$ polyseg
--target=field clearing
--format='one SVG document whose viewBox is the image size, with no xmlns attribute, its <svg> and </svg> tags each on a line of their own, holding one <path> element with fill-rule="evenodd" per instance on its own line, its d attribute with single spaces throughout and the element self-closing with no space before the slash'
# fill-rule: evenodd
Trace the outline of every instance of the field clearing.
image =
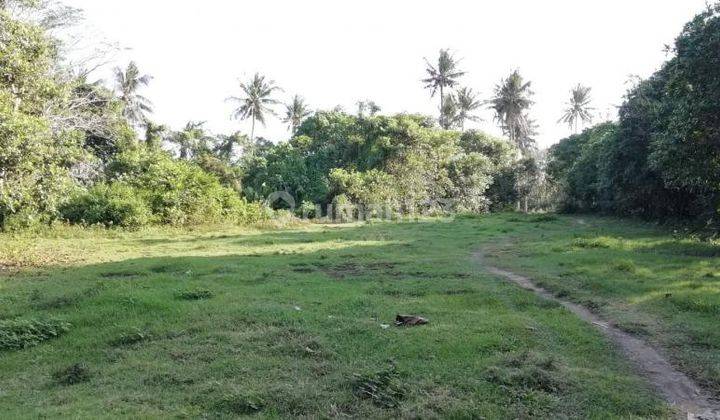
<svg viewBox="0 0 720 420">
<path fill-rule="evenodd" d="M 0 414 L 5 418 L 49 416 L 86 417 L 228 417 L 254 415 L 265 417 L 513 417 L 652 418 L 672 417 L 672 411 L 598 331 L 558 305 L 487 273 L 472 257 L 478 249 L 488 249 L 488 262 L 533 276 L 557 295 L 584 304 L 615 324 L 664 349 L 679 367 L 717 395 L 720 339 L 716 329 L 719 301 L 720 250 L 713 244 L 675 238 L 650 226 L 613 219 L 502 214 L 416 222 L 302 226 L 285 230 L 257 231 L 203 229 L 191 233 L 176 230 L 67 232 L 43 239 L 3 237 L 0 261 L 6 268 L 0 276 L 0 322 L 6 328 L 17 320 L 68 323 L 67 331 L 28 347 L 0 351 Z M 405 328 L 392 326 L 396 314 L 416 314 L 429 318 L 429 325 Z"/>
</svg>

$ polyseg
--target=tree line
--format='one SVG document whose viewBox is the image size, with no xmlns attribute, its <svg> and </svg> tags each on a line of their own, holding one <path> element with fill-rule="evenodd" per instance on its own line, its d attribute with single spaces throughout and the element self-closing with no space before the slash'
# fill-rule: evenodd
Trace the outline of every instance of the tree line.
<svg viewBox="0 0 720 420">
<path fill-rule="evenodd" d="M 0 115 L 0 225 L 6 231 L 61 221 L 73 223 L 136 226 L 149 224 L 250 223 L 273 216 L 260 202 L 278 190 L 291 195 L 302 213 L 322 216 L 325 205 L 389 204 L 398 212 L 452 199 L 455 211 L 481 212 L 500 209 L 602 211 L 653 216 L 697 217 L 715 211 L 717 111 L 717 82 L 712 63 L 717 63 L 716 8 L 709 9 L 686 27 L 675 46 L 676 55 L 662 70 L 630 91 L 617 123 L 602 123 L 562 141 L 546 154 L 535 146 L 536 122 L 532 119 L 533 85 L 516 70 L 499 82 L 487 100 L 460 82 L 466 74 L 450 50 L 441 50 L 436 61 L 425 60 L 427 76 L 420 81 L 432 97 L 439 96 L 438 117 L 411 114 L 383 115 L 380 105 L 369 99 L 358 101 L 355 113 L 337 109 L 314 112 L 301 95 L 293 95 L 286 104 L 277 98 L 284 90 L 261 73 L 239 84 L 239 95 L 226 98 L 233 106 L 232 118 L 250 122 L 250 133 L 210 134 L 203 121 L 191 121 L 178 131 L 152 120 L 153 104 L 142 92 L 153 80 L 133 63 L 114 70 L 113 86 L 90 80 L 90 71 L 65 64 L 62 41 L 53 36 L 52 28 L 72 24 L 75 11 L 43 0 L 3 0 L 0 4 Z M 559 121 L 575 132 L 592 123 L 591 89 L 577 84 Z M 496 137 L 465 127 L 482 107 L 490 108 L 505 137 Z M 265 125 L 270 118 L 279 118 L 289 128 L 291 139 L 275 143 L 256 135 L 256 124 Z M 698 167 L 677 162 L 678 157 L 699 162 Z"/>
<path fill-rule="evenodd" d="M 646 80 L 638 80 L 628 92 L 619 110 L 619 120 L 598 125 L 561 141 L 549 150 L 548 175 L 560 188 L 559 206 L 565 211 L 595 211 L 660 220 L 691 220 L 716 227 L 720 200 L 720 30 L 720 4 L 710 6 L 687 23 L 675 42 L 666 49 L 672 56 L 659 70 Z"/>
</svg>

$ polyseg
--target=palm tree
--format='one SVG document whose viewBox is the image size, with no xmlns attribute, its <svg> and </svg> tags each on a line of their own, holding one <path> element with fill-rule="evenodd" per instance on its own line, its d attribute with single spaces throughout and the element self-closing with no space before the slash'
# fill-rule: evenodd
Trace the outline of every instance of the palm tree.
<svg viewBox="0 0 720 420">
<path fill-rule="evenodd" d="M 221 159 L 228 162 L 232 160 L 236 146 L 245 149 L 250 145 L 248 137 L 240 132 L 229 135 L 225 135 L 219 136 L 218 141 L 214 149 L 215 154 Z"/>
<path fill-rule="evenodd" d="M 254 141 L 255 122 L 258 121 L 265 126 L 266 122 L 266 115 L 277 115 L 270 106 L 280 103 L 270 96 L 276 91 L 282 91 L 282 89 L 276 86 L 273 80 L 266 81 L 264 76 L 256 73 L 249 83 L 240 83 L 240 87 L 243 92 L 244 96 L 240 97 L 231 97 L 227 99 L 236 103 L 239 105 L 232 114 L 232 118 L 244 120 L 248 118 L 252 118 L 251 141 Z"/>
<path fill-rule="evenodd" d="M 116 85 L 120 100 L 124 105 L 123 115 L 132 124 L 137 126 L 143 123 L 146 119 L 146 113 L 152 113 L 152 104 L 150 100 L 139 94 L 138 91 L 142 86 L 147 86 L 152 79 L 150 75 L 140 75 L 140 72 L 135 62 L 130 62 L 125 70 L 118 67 L 114 68 L 114 73 Z"/>
<path fill-rule="evenodd" d="M 208 149 L 207 144 L 210 138 L 205 132 L 203 127 L 205 123 L 204 121 L 200 122 L 190 121 L 186 125 L 182 131 L 173 133 L 169 140 L 180 147 L 180 159 L 189 159 L 191 155 L 196 154 L 200 151 Z"/>
<path fill-rule="evenodd" d="M 168 128 L 164 125 L 158 124 L 146 119 L 143 125 L 145 129 L 145 144 L 148 149 L 158 149 Z"/>
<path fill-rule="evenodd" d="M 357 104 L 358 113 L 357 114 L 359 118 L 365 118 L 366 111 L 370 117 L 377 115 L 382 109 L 377 103 L 371 100 L 365 100 L 363 101 L 359 101 L 355 104 Z"/>
<path fill-rule="evenodd" d="M 569 101 L 562 117 L 558 122 L 568 124 L 569 127 L 576 135 L 578 131 L 578 124 L 580 121 L 583 125 L 592 121 L 591 111 L 595 109 L 589 106 L 592 100 L 590 94 L 592 88 L 579 84 L 571 90 L 571 99 Z"/>
<path fill-rule="evenodd" d="M 457 110 L 457 122 L 462 132 L 464 129 L 465 121 L 480 121 L 479 117 L 473 114 L 473 112 L 482 106 L 482 102 L 479 100 L 477 94 L 470 88 L 464 87 L 459 89 L 454 97 Z"/>
<path fill-rule="evenodd" d="M 507 78 L 502 80 L 495 88 L 495 97 L 489 101 L 490 106 L 495 112 L 495 119 L 509 139 L 524 151 L 528 150 L 528 142 L 533 134 L 534 128 L 534 124 L 529 118 L 527 112 L 530 107 L 533 103 L 531 99 L 533 93 L 531 89 L 531 82 L 525 82 L 517 69 Z"/>
<path fill-rule="evenodd" d="M 458 62 L 450 53 L 447 49 L 441 49 L 439 55 L 437 66 L 432 65 L 426 58 L 426 71 L 429 77 L 421 81 L 426 84 L 425 88 L 431 90 L 431 98 L 439 91 L 440 97 L 440 108 L 441 112 L 440 121 L 441 126 L 445 125 L 442 120 L 443 116 L 442 111 L 444 107 L 444 102 L 446 98 L 445 93 L 445 89 L 454 87 L 458 82 L 457 80 L 466 73 L 458 70 Z"/>
<path fill-rule="evenodd" d="M 447 130 L 451 129 L 456 126 L 459 122 L 459 110 L 456 97 L 452 94 L 446 94 L 444 99 L 442 102 L 442 106 L 440 114 L 440 124 L 442 128 Z"/>
<path fill-rule="evenodd" d="M 310 116 L 312 113 L 301 96 L 295 95 L 293 98 L 291 103 L 285 105 L 286 109 L 285 115 L 282 121 L 288 125 L 292 134 L 294 134 L 304 119 Z"/>
</svg>

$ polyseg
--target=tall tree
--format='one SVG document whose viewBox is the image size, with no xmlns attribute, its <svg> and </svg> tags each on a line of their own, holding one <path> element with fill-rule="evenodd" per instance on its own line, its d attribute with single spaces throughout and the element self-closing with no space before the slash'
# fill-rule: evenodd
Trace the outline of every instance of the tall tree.
<svg viewBox="0 0 720 420">
<path fill-rule="evenodd" d="M 312 114 L 312 112 L 305 102 L 303 96 L 295 95 L 290 103 L 285 105 L 286 110 L 285 115 L 282 120 L 284 124 L 288 124 L 290 130 L 293 135 L 296 132 L 303 120 Z"/>
<path fill-rule="evenodd" d="M 283 91 L 271 80 L 266 81 L 265 75 L 256 73 L 249 83 L 239 83 L 244 96 L 238 97 L 231 97 L 227 100 L 237 103 L 238 107 L 233 111 L 232 118 L 244 120 L 251 118 L 252 122 L 251 133 L 251 142 L 255 139 L 254 134 L 256 120 L 265 126 L 267 115 L 276 115 L 275 111 L 270 107 L 280 103 L 271 96 L 277 91 Z"/>
<path fill-rule="evenodd" d="M 478 121 L 481 119 L 473 113 L 482 106 L 482 102 L 478 99 L 478 95 L 470 88 L 464 87 L 457 91 L 455 98 L 455 105 L 457 109 L 457 117 L 456 115 L 457 122 L 461 131 L 464 131 L 465 121 Z"/>
<path fill-rule="evenodd" d="M 206 133 L 204 129 L 205 121 L 189 121 L 181 131 L 173 133 L 169 140 L 179 146 L 180 158 L 183 159 L 188 159 L 193 155 L 204 150 L 208 150 L 208 143 L 210 138 Z"/>
<path fill-rule="evenodd" d="M 237 132 L 230 135 L 222 135 L 218 137 L 218 141 L 214 149 L 215 154 L 221 159 L 227 162 L 231 162 L 237 148 L 241 148 L 244 152 L 250 147 L 250 143 L 249 139 L 246 135 L 239 132 Z"/>
<path fill-rule="evenodd" d="M 442 107 L 440 111 L 441 116 L 439 121 L 442 128 L 448 130 L 458 126 L 459 122 L 459 110 L 457 100 L 455 96 L 451 92 L 450 94 L 446 94 L 444 99 L 442 102 Z"/>
<path fill-rule="evenodd" d="M 439 91 L 440 101 L 440 125 L 445 126 L 443 119 L 444 102 L 446 98 L 445 89 L 455 87 L 458 83 L 458 79 L 466 73 L 459 70 L 458 65 L 459 61 L 454 58 L 447 49 L 441 49 L 439 55 L 437 65 L 431 64 L 429 60 L 425 59 L 426 63 L 426 71 L 429 76 L 421 81 L 426 84 L 425 88 L 431 90 L 431 97 L 434 97 Z"/>
<path fill-rule="evenodd" d="M 382 109 L 377 103 L 371 100 L 366 100 L 362 101 L 358 101 L 357 104 L 358 113 L 358 117 L 363 118 L 367 115 L 366 114 L 372 117 L 378 114 Z"/>
<path fill-rule="evenodd" d="M 571 97 L 569 101 L 562 117 L 558 122 L 567 124 L 576 135 L 578 131 L 578 123 L 586 124 L 592 121 L 591 111 L 595 109 L 589 106 L 592 100 L 590 94 L 592 88 L 579 84 L 571 90 Z"/>
<path fill-rule="evenodd" d="M 160 147 L 167 129 L 166 125 L 157 124 L 147 119 L 144 124 L 145 132 L 145 144 L 148 149 L 157 149 Z"/>
<path fill-rule="evenodd" d="M 114 69 L 116 86 L 119 96 L 119 98 L 124 105 L 123 115 L 127 118 L 129 122 L 135 126 L 141 125 L 146 119 L 146 113 L 152 113 L 152 104 L 150 100 L 138 93 L 139 89 L 144 86 L 147 86 L 152 79 L 150 75 L 141 75 L 139 70 L 135 62 L 130 62 L 125 70 L 118 67 Z"/>
<path fill-rule="evenodd" d="M 508 77 L 502 80 L 495 88 L 494 96 L 489 102 L 490 106 L 495 112 L 495 119 L 509 139 L 525 152 L 527 152 L 530 138 L 533 134 L 534 128 L 534 123 L 529 118 L 527 112 L 532 104 L 534 103 L 531 98 L 534 93 L 531 89 L 531 82 L 525 82 L 517 69 Z"/>
</svg>

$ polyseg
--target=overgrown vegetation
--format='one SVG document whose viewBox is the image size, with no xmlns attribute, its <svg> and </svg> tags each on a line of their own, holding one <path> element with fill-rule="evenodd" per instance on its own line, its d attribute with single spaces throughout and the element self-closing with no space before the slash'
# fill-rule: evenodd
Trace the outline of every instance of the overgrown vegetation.
<svg viewBox="0 0 720 420">
<path fill-rule="evenodd" d="M 69 331 L 70 327 L 69 323 L 55 319 L 34 319 L 27 319 L 0 320 L 0 351 L 5 350 L 18 350 L 38 345 L 43 342 L 57 337 Z"/>
<path fill-rule="evenodd" d="M 676 40 L 672 51 L 674 55 L 654 76 L 639 82 L 628 92 L 617 123 L 605 123 L 563 140 L 551 148 L 548 172 L 552 179 L 563 187 L 562 206 L 569 211 L 598 211 L 657 219 L 688 219 L 717 226 L 717 214 L 720 204 L 720 183 L 718 178 L 720 157 L 720 106 L 716 99 L 720 94 L 720 77 L 714 65 L 720 61 L 720 6 L 715 4 L 689 22 Z"/>
</svg>

